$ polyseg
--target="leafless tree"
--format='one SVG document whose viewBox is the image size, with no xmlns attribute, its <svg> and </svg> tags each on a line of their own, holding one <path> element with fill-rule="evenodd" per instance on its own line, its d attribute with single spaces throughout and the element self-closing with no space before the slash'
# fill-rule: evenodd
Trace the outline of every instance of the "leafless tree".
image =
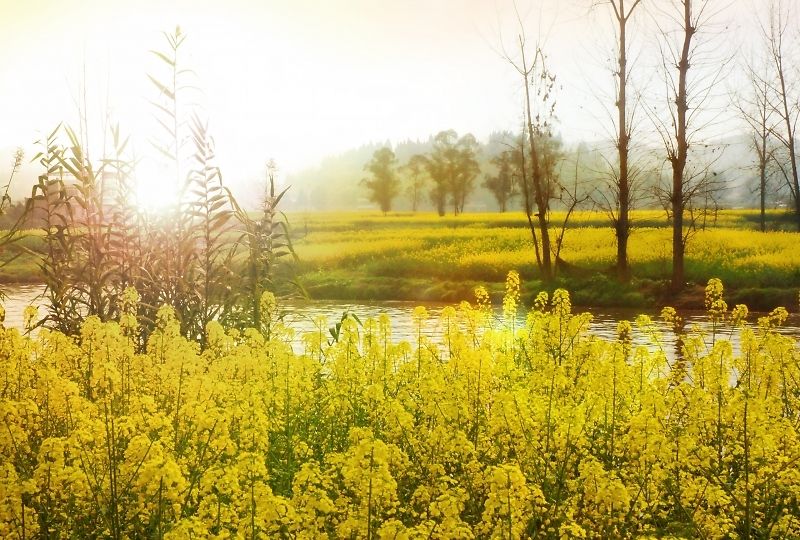
<svg viewBox="0 0 800 540">
<path fill-rule="evenodd" d="M 768 8 L 768 21 L 761 23 L 761 29 L 767 48 L 772 73 L 765 81 L 770 91 L 770 108 L 779 121 L 771 126 L 770 132 L 779 142 L 783 149 L 788 166 L 779 162 L 780 169 L 791 193 L 798 227 L 800 230 L 800 179 L 798 173 L 798 162 L 796 145 L 798 122 L 800 118 L 800 92 L 797 85 L 797 71 L 796 67 L 797 43 L 792 43 L 792 36 L 790 32 L 793 13 L 781 0 L 770 0 Z"/>
<path fill-rule="evenodd" d="M 629 160 L 632 128 L 636 106 L 629 108 L 628 87 L 629 76 L 628 53 L 628 24 L 635 10 L 642 4 L 641 0 L 624 0 L 592 0 L 593 7 L 604 5 L 610 6 L 616 26 L 617 47 L 616 70 L 614 74 L 615 86 L 615 106 L 617 110 L 615 142 L 618 156 L 617 166 L 611 168 L 610 197 L 606 197 L 606 206 L 614 228 L 617 245 L 616 267 L 618 278 L 626 282 L 630 277 L 628 257 L 628 241 L 631 229 L 630 212 L 633 201 L 633 184 L 635 172 L 631 170 Z"/>
<path fill-rule="evenodd" d="M 713 169 L 714 162 L 719 158 L 721 151 L 713 150 L 711 160 L 689 151 L 698 143 L 699 136 L 719 120 L 719 111 L 713 107 L 714 94 L 729 62 L 728 58 L 720 58 L 712 37 L 720 35 L 713 29 L 714 19 L 719 16 L 714 0 L 669 0 L 655 12 L 656 22 L 660 32 L 659 48 L 666 92 L 666 114 L 662 116 L 652 114 L 655 125 L 666 151 L 666 160 L 671 170 L 671 182 L 659 192 L 669 200 L 669 211 L 672 222 L 672 273 L 671 282 L 673 290 L 682 290 L 685 280 L 685 254 L 686 246 L 698 220 L 711 204 L 716 205 L 716 194 L 721 184 L 720 177 Z"/>
<path fill-rule="evenodd" d="M 576 210 L 592 199 L 589 191 L 585 189 L 585 183 L 580 180 L 579 172 L 581 160 L 581 151 L 580 148 L 575 151 L 574 160 L 574 173 L 572 183 L 568 186 L 559 181 L 559 193 L 557 197 L 559 202 L 564 209 L 564 217 L 556 237 L 554 254 L 557 262 L 561 261 L 560 256 L 564 243 L 565 234 L 569 220 L 575 210 Z M 559 177 L 564 176 L 559 173 Z M 562 168 L 564 163 L 562 160 Z"/>
<path fill-rule="evenodd" d="M 749 133 L 748 137 L 750 145 L 756 156 L 756 166 L 758 173 L 758 185 L 755 190 L 759 193 L 760 221 L 760 231 L 766 231 L 766 206 L 768 185 L 770 176 L 770 164 L 774 161 L 776 148 L 771 134 L 775 127 L 776 119 L 770 103 L 771 91 L 767 66 L 762 66 L 759 70 L 751 60 L 743 68 L 749 83 L 747 92 L 743 95 L 734 96 L 734 103 L 741 119 L 746 123 Z"/>
<path fill-rule="evenodd" d="M 527 140 L 527 144 L 521 146 L 522 173 L 521 177 L 527 217 L 535 248 L 537 261 L 543 279 L 548 280 L 554 276 L 553 256 L 549 222 L 550 202 L 557 189 L 553 182 L 556 176 L 547 172 L 552 168 L 549 147 L 552 143 L 552 123 L 554 118 L 555 102 L 556 78 L 546 65 L 546 56 L 540 43 L 531 46 L 528 41 L 523 22 L 517 10 L 516 13 L 519 30 L 517 36 L 518 55 L 511 55 L 503 46 L 502 53 L 503 57 L 519 74 L 523 87 L 523 112 L 524 122 L 523 133 Z"/>
<path fill-rule="evenodd" d="M 7 207 L 11 203 L 11 199 L 9 193 L 14 176 L 18 172 L 22 165 L 24 157 L 24 153 L 21 147 L 20 147 L 15 150 L 12 164 L 12 168 L 6 184 L 4 187 L 0 188 L 3 192 L 0 198 L 0 217 L 4 214 Z"/>
</svg>

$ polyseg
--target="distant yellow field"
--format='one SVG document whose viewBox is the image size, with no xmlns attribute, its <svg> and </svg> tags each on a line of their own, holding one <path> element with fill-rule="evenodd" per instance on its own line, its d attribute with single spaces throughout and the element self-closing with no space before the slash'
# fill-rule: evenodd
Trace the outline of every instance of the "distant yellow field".
<svg viewBox="0 0 800 540">
<path fill-rule="evenodd" d="M 356 278 L 498 283 L 502 282 L 510 269 L 517 269 L 527 281 L 538 277 L 530 232 L 524 215 L 518 212 L 466 214 L 441 217 L 433 213 L 396 213 L 385 216 L 378 212 L 317 212 L 288 214 L 302 276 L 314 274 L 313 282 L 335 276 L 344 284 Z M 688 246 L 686 266 L 688 280 L 701 284 L 713 277 L 719 277 L 731 288 L 800 288 L 800 243 L 791 218 L 783 211 L 768 212 L 768 233 L 758 232 L 758 210 L 723 210 L 692 236 Z M 587 274 L 610 269 L 614 265 L 616 253 L 615 239 L 606 213 L 582 210 L 571 217 L 561 253 L 563 259 Z M 634 227 L 630 240 L 630 260 L 634 277 L 661 280 L 668 278 L 671 268 L 671 231 L 663 211 L 648 210 L 633 212 Z M 38 256 L 27 253 L 0 269 L 0 280 L 8 282 L 38 281 Z M 26 231 L 20 244 L 33 252 L 42 251 L 41 231 Z M 561 223 L 564 214 L 554 213 L 552 222 Z"/>
<path fill-rule="evenodd" d="M 517 269 L 528 279 L 537 276 L 530 232 L 522 214 L 472 214 L 441 218 L 432 214 L 399 214 L 386 216 L 360 213 L 290 215 L 293 231 L 301 236 L 295 245 L 304 270 L 348 269 L 362 271 L 365 275 L 389 277 L 418 277 L 502 281 L 509 269 Z M 705 230 L 699 230 L 691 237 L 687 252 L 687 278 L 701 283 L 712 277 L 721 277 L 729 286 L 792 286 L 800 283 L 800 243 L 796 232 L 771 231 L 762 233 L 754 229 L 758 214 L 755 210 L 721 211 L 714 226 L 709 222 Z M 561 255 L 567 262 L 587 270 L 605 270 L 614 264 L 616 253 L 615 237 L 606 216 L 598 212 L 579 212 L 570 220 Z M 634 276 L 661 279 L 669 274 L 671 265 L 671 232 L 662 212 L 642 211 L 634 214 L 635 227 L 630 240 L 630 256 Z M 782 214 L 771 212 L 771 218 Z"/>
<path fill-rule="evenodd" d="M 526 227 L 525 215 L 520 212 L 505 212 L 466 213 L 455 216 L 449 214 L 441 217 L 431 212 L 398 212 L 385 215 L 379 212 L 295 212 L 288 215 L 295 229 L 323 230 L 352 230 L 356 228 L 419 228 L 423 227 L 446 228 L 454 228 L 467 226 L 492 227 Z M 758 225 L 759 211 L 755 209 L 738 209 L 736 210 L 720 210 L 715 217 L 709 216 L 706 220 L 705 226 L 744 229 L 756 229 Z M 573 213 L 569 221 L 569 227 L 606 227 L 609 222 L 608 214 L 601 211 L 584 210 Z M 668 224 L 665 212 L 661 210 L 638 210 L 632 212 L 631 219 L 636 227 L 662 227 Z M 783 210 L 767 210 L 767 223 L 770 228 L 788 228 L 793 230 L 793 219 Z M 557 211 L 552 214 L 553 224 L 561 224 L 565 213 Z"/>
</svg>

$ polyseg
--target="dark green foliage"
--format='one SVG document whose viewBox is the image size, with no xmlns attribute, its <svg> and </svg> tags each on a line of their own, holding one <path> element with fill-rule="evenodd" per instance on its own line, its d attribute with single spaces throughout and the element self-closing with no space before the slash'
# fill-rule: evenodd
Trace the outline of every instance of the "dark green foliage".
<svg viewBox="0 0 800 540">
<path fill-rule="evenodd" d="M 519 194 L 518 188 L 519 176 L 517 169 L 519 161 L 515 158 L 515 154 L 513 150 L 508 149 L 501 152 L 492 158 L 491 162 L 496 168 L 496 175 L 486 175 L 483 185 L 491 192 L 497 201 L 501 212 L 505 212 L 510 201 Z"/>
<path fill-rule="evenodd" d="M 400 188 L 400 182 L 396 171 L 397 165 L 397 160 L 393 151 L 388 146 L 375 151 L 370 162 L 365 165 L 364 169 L 370 173 L 370 177 L 363 179 L 362 182 L 369 191 L 369 197 L 371 201 L 378 204 L 382 212 L 386 213 L 391 210 L 393 199 L 399 194 Z"/>
<path fill-rule="evenodd" d="M 214 153 L 213 141 L 208 137 L 207 128 L 195 115 L 192 122 L 192 140 L 196 149 L 193 166 L 188 175 L 180 207 L 180 218 L 183 222 L 182 232 L 189 241 L 188 251 L 185 256 L 190 260 L 188 277 L 194 281 L 187 287 L 191 294 L 191 310 L 187 317 L 185 326 L 189 335 L 200 339 L 204 334 L 206 324 L 220 316 L 230 304 L 235 280 L 231 265 L 236 252 L 236 244 L 230 236 L 235 226 L 234 213 L 235 202 L 233 197 L 223 185 L 220 170 L 213 165 Z"/>
<path fill-rule="evenodd" d="M 406 192 L 411 202 L 411 208 L 412 212 L 418 211 L 422 197 L 427 178 L 427 174 L 425 170 L 425 159 L 420 155 L 412 155 L 406 164 L 400 167 L 407 178 Z"/>
<path fill-rule="evenodd" d="M 78 141 L 77 135 L 68 127 L 58 126 L 41 144 L 43 149 L 36 157 L 43 169 L 28 204 L 27 213 L 34 222 L 39 223 L 43 232 L 44 254 L 40 268 L 45 281 L 49 312 L 43 322 L 65 332 L 76 332 L 83 317 L 93 314 L 107 321 L 118 316 L 118 297 L 127 285 L 135 284 L 135 267 L 130 260 L 133 249 L 129 237 L 135 225 L 131 219 L 133 210 L 127 198 L 113 197 L 116 189 L 123 194 L 129 189 L 127 177 L 129 168 L 120 157 L 125 150 L 127 140 L 120 140 L 118 128 L 112 130 L 115 158 L 103 161 L 99 168 L 95 169 Z M 59 143 L 59 134 L 66 137 L 67 145 Z"/>
<path fill-rule="evenodd" d="M 245 256 L 243 267 L 243 286 L 236 291 L 227 310 L 221 317 L 227 325 L 240 328 L 249 327 L 258 329 L 265 337 L 269 338 L 274 314 L 273 296 L 282 293 L 299 293 L 306 297 L 305 289 L 296 279 L 294 268 L 290 262 L 298 260 L 292 244 L 287 217 L 277 208 L 289 188 L 277 192 L 275 182 L 276 165 L 271 160 L 267 166 L 267 182 L 258 218 L 254 219 L 231 198 L 234 207 L 236 220 L 241 232 L 240 241 L 244 244 Z"/>
<path fill-rule="evenodd" d="M 472 134 L 467 134 L 459 138 L 457 133 L 452 130 L 439 132 L 434 139 L 432 151 L 427 155 L 422 156 L 423 163 L 433 183 L 430 193 L 430 197 L 441 217 L 445 214 L 448 198 L 455 215 L 462 213 L 467 199 L 474 189 L 474 181 L 480 169 L 476 157 L 479 146 L 476 140 Z"/>
<path fill-rule="evenodd" d="M 331 338 L 328 339 L 328 344 L 338 343 L 340 339 L 342 326 L 347 319 L 351 319 L 355 321 L 359 328 L 364 327 L 360 319 L 356 313 L 350 310 L 345 310 L 342 314 L 340 320 L 328 329 Z"/>
</svg>

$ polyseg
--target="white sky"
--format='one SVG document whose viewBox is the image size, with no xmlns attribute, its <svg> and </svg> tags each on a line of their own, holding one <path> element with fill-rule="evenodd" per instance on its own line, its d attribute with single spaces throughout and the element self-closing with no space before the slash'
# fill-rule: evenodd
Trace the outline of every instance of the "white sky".
<svg viewBox="0 0 800 540">
<path fill-rule="evenodd" d="M 29 157 L 36 153 L 31 143 L 61 120 L 77 126 L 77 99 L 85 65 L 90 127 L 99 128 L 106 105 L 124 130 L 135 132 L 137 153 L 150 154 L 145 135 L 153 132 L 152 108 L 146 101 L 156 95 L 145 75 L 160 68 L 148 49 L 164 50 L 163 31 L 172 31 L 178 23 L 186 33 L 184 67 L 195 69 L 222 170 L 227 182 L 237 184 L 258 179 L 267 158 L 274 158 L 285 173 L 315 165 L 321 157 L 372 141 L 422 139 L 445 128 L 482 137 L 497 129 L 517 129 L 520 106 L 519 79 L 497 53 L 502 34 L 511 45 L 515 30 L 511 0 L 187 0 L 81 0 L 0 0 L 0 150 L 23 145 Z M 546 50 L 562 85 L 557 112 L 562 133 L 572 140 L 593 140 L 607 133 L 608 123 L 596 96 L 613 92 L 611 75 L 602 62 L 613 55 L 613 36 L 606 11 L 589 13 L 590 0 L 544 0 L 535 7 L 522 0 L 518 2 L 530 35 L 547 34 Z M 730 1 L 732 15 L 736 7 L 756 0 Z M 646 31 L 631 39 L 647 43 Z"/>
</svg>

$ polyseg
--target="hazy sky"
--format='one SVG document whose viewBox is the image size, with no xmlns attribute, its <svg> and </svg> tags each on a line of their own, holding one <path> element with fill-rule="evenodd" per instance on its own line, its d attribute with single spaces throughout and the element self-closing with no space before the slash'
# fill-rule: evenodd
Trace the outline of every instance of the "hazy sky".
<svg viewBox="0 0 800 540">
<path fill-rule="evenodd" d="M 147 157 L 146 134 L 152 133 L 152 109 L 146 99 L 157 97 L 145 74 L 161 68 L 148 50 L 165 48 L 162 34 L 179 24 L 188 36 L 184 46 L 183 66 L 196 70 L 202 103 L 216 141 L 219 163 L 228 181 L 235 184 L 257 178 L 267 158 L 274 158 L 285 173 L 315 165 L 321 157 L 372 141 L 422 139 L 445 128 L 482 137 L 497 129 L 517 129 L 521 104 L 518 77 L 497 51 L 503 39 L 511 46 L 516 32 L 510 0 L 230 0 L 226 1 L 0 0 L 0 149 L 24 146 L 30 157 L 35 153 L 32 142 L 61 120 L 76 124 L 79 91 L 85 79 L 90 128 L 99 129 L 106 109 L 125 131 L 136 133 L 137 154 Z M 602 63 L 613 55 L 610 25 L 606 12 L 589 13 L 590 0 L 546 0 L 532 5 L 520 0 L 520 9 L 531 37 L 544 34 L 551 63 L 562 85 L 557 112 L 561 131 L 572 140 L 602 138 L 608 125 L 597 94 L 614 92 L 609 69 Z"/>
</svg>

